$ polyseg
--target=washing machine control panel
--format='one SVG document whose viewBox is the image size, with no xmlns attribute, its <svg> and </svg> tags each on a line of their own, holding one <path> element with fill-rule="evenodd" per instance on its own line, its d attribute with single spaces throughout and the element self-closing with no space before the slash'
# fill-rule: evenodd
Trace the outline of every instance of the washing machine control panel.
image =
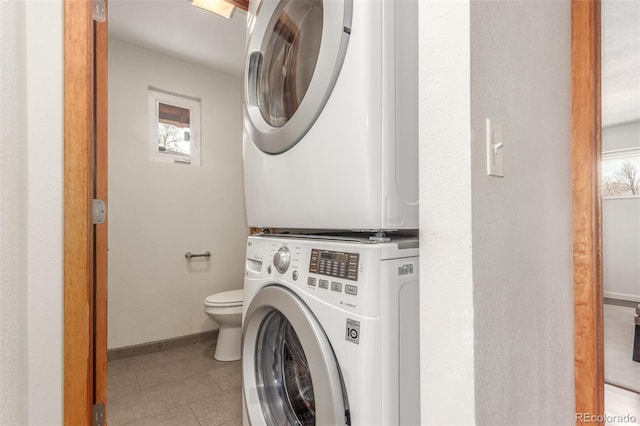
<svg viewBox="0 0 640 426">
<path fill-rule="evenodd" d="M 359 254 L 355 253 L 341 252 L 328 250 L 314 249 L 311 250 L 309 272 L 322 275 L 355 281 L 358 279 L 359 259 Z"/>
</svg>

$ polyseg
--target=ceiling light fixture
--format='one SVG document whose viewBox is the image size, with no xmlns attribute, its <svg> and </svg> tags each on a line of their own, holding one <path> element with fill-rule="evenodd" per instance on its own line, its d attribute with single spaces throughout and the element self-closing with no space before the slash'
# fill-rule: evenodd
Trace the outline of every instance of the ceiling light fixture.
<svg viewBox="0 0 640 426">
<path fill-rule="evenodd" d="M 217 14 L 223 17 L 228 19 L 230 18 L 235 7 L 231 4 L 223 0 L 188 0 L 192 5 L 206 10 Z"/>
</svg>

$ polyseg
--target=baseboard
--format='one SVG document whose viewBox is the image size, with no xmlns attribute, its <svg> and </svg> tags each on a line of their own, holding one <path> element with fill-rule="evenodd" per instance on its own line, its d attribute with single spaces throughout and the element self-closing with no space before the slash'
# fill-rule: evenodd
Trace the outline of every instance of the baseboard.
<svg viewBox="0 0 640 426">
<path fill-rule="evenodd" d="M 111 349 L 107 350 L 107 359 L 110 361 L 136 356 L 158 352 L 204 341 L 210 341 L 215 342 L 218 335 L 218 329 L 200 333 L 168 339 L 124 347 Z"/>
<path fill-rule="evenodd" d="M 633 302 L 640 303 L 640 295 L 637 295 L 621 293 L 616 292 L 604 291 L 603 294 L 604 298 L 608 299 L 612 299 L 628 301 Z"/>
<path fill-rule="evenodd" d="M 634 301 L 625 300 L 609 298 L 604 298 L 604 304 L 614 305 L 626 307 L 635 309 L 638 305 L 638 303 Z"/>
</svg>

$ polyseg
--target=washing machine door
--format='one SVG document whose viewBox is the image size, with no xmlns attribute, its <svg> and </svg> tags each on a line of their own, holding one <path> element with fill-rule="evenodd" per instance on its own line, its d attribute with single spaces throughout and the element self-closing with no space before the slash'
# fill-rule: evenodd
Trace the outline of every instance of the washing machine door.
<svg viewBox="0 0 640 426">
<path fill-rule="evenodd" d="M 320 325 L 310 310 L 294 293 L 280 286 L 274 285 L 262 288 L 252 300 L 245 315 L 243 330 L 243 388 L 246 411 L 250 425 L 341 425 L 350 424 L 348 402 L 337 361 L 326 336 Z"/>
<path fill-rule="evenodd" d="M 245 79 L 245 127 L 253 143 L 261 150 L 270 154 L 279 154 L 292 148 L 306 133 L 316 120 L 330 95 L 343 63 L 351 30 L 352 0 L 259 0 L 250 2 Z"/>
</svg>

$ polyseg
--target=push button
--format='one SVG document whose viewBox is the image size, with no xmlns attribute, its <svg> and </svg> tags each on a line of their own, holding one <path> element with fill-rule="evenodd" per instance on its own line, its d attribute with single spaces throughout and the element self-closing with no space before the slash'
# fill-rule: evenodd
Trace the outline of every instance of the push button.
<svg viewBox="0 0 640 426">
<path fill-rule="evenodd" d="M 350 285 L 346 284 L 348 285 L 345 285 L 345 293 L 348 294 L 353 295 L 357 295 L 357 290 L 358 290 L 356 286 Z"/>
<path fill-rule="evenodd" d="M 333 291 L 342 292 L 342 283 L 335 282 L 331 282 L 331 290 Z"/>
<path fill-rule="evenodd" d="M 319 281 L 319 287 L 324 289 L 328 289 L 329 285 L 329 282 L 327 280 L 321 279 Z"/>
<path fill-rule="evenodd" d="M 308 277 L 307 284 L 314 287 L 316 286 L 316 278 L 314 277 Z"/>
</svg>

